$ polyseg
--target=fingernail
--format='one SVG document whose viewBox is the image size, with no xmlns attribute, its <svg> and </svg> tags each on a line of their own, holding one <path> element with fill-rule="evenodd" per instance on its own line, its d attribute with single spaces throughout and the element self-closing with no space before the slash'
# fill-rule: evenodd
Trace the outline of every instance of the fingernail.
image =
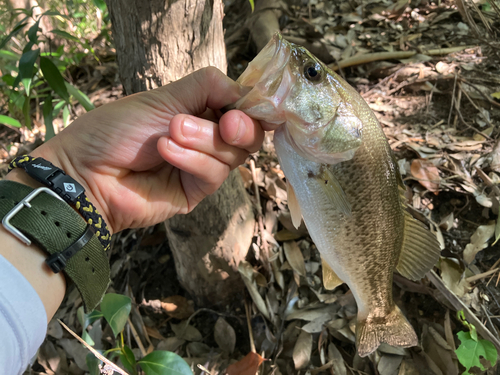
<svg viewBox="0 0 500 375">
<path fill-rule="evenodd" d="M 173 153 L 182 153 L 184 150 L 185 149 L 181 147 L 175 143 L 175 142 L 170 139 L 169 138 L 167 145 L 167 150 Z"/>
<path fill-rule="evenodd" d="M 233 140 L 233 144 L 236 144 L 240 140 L 244 133 L 245 129 L 245 124 L 242 118 L 240 117 L 236 134 Z"/>
<path fill-rule="evenodd" d="M 185 118 L 183 122 L 182 129 L 182 131 L 183 135 L 187 137 L 192 136 L 198 133 L 199 129 L 199 125 L 189 118 Z"/>
</svg>

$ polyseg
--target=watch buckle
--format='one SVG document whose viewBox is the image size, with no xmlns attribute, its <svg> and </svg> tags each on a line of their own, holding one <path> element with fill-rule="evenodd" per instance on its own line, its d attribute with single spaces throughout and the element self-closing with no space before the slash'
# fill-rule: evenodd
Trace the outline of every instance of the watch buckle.
<svg viewBox="0 0 500 375">
<path fill-rule="evenodd" d="M 32 207 L 29 202 L 42 192 L 44 192 L 64 202 L 65 201 L 54 192 L 48 188 L 44 187 L 41 187 L 34 190 L 30 193 L 24 198 L 13 208 L 5 215 L 2 221 L 4 228 L 28 246 L 31 245 L 31 240 L 29 239 L 21 232 L 10 223 L 10 220 L 17 214 L 25 207 L 30 208 Z"/>
</svg>

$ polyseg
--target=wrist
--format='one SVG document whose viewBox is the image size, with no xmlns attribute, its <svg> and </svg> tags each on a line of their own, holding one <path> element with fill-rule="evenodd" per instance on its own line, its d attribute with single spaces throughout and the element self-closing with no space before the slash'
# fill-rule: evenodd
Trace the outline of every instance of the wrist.
<svg viewBox="0 0 500 375">
<path fill-rule="evenodd" d="M 99 213 L 104 221 L 108 223 L 108 218 L 104 211 L 102 204 L 97 198 L 87 181 L 77 169 L 64 152 L 54 153 L 53 150 L 58 149 L 51 141 L 51 145 L 47 147 L 47 144 L 42 145 L 28 155 L 34 158 L 40 158 L 44 159 L 65 172 L 67 176 L 71 177 L 85 189 L 85 195 L 90 203 L 92 204 Z M 23 168 L 15 168 L 7 174 L 6 179 L 24 184 L 33 188 L 37 188 L 45 186 L 27 174 Z M 81 212 L 74 206 L 72 207 L 85 219 Z M 108 230 L 109 230 L 112 235 L 111 229 L 108 224 Z"/>
</svg>

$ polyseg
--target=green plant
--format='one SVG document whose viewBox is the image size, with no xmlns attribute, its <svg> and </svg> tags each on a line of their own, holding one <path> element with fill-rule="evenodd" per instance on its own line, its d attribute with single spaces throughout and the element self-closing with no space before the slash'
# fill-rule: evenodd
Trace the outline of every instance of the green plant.
<svg viewBox="0 0 500 375">
<path fill-rule="evenodd" d="M 465 318 L 463 310 L 457 311 L 457 317 L 470 331 L 462 331 L 457 334 L 461 344 L 455 352 L 459 361 L 467 370 L 462 374 L 471 374 L 470 369 L 475 366 L 484 371 L 486 370 L 480 360 L 481 356 L 487 361 L 491 363 L 491 366 L 494 366 L 497 360 L 497 350 L 493 344 L 490 341 L 479 339 L 478 338 L 475 326 L 468 322 Z"/>
<path fill-rule="evenodd" d="M 38 106 L 42 106 L 42 112 L 46 129 L 46 140 L 54 136 L 53 119 L 62 112 L 64 125 L 68 124 L 69 118 L 73 103 L 76 100 L 88 111 L 94 108 L 88 97 L 63 77 L 68 66 L 78 64 L 82 58 L 90 52 L 97 59 L 89 40 L 82 38 L 80 34 L 88 27 L 89 22 L 79 22 L 75 31 L 78 36 L 69 33 L 61 28 L 54 28 L 49 32 L 43 33 L 40 27 L 40 23 L 45 16 L 51 18 L 51 24 L 63 26 L 76 20 L 57 11 L 49 10 L 35 17 L 33 9 L 15 9 L 10 12 L 10 21 L 19 20 L 12 27 L 10 32 L 0 39 L 0 68 L 2 75 L 0 83 L 0 91 L 3 95 L 3 100 L 7 105 L 8 114 L 0 115 L 0 122 L 15 127 L 25 126 L 31 130 L 31 114 L 33 107 L 38 111 Z M 55 51 L 45 51 L 55 38 L 61 42 Z M 104 3 L 99 0 L 93 0 L 98 5 L 97 9 L 106 9 Z M 87 0 L 80 0 L 79 5 L 85 4 Z M 83 12 L 80 18 L 85 18 Z"/>
<path fill-rule="evenodd" d="M 115 337 L 120 336 L 118 346 L 103 353 L 104 356 L 118 356 L 123 365 L 130 374 L 134 375 L 138 375 L 137 366 L 139 366 L 146 375 L 193 375 L 189 366 L 181 357 L 174 353 L 166 351 L 154 351 L 137 361 L 131 348 L 124 344 L 123 330 L 127 322 L 131 309 L 131 301 L 129 297 L 122 295 L 109 293 L 104 296 L 100 306 L 102 311 L 95 310 L 89 314 L 84 314 L 82 306 L 77 313 L 78 319 L 83 328 L 82 335 L 82 339 L 91 346 L 96 345 L 87 332 L 87 327 L 95 322 L 99 319 L 104 318 L 110 326 Z M 92 375 L 95 374 L 100 374 L 99 365 L 99 360 L 91 352 L 87 356 L 87 364 Z"/>
</svg>

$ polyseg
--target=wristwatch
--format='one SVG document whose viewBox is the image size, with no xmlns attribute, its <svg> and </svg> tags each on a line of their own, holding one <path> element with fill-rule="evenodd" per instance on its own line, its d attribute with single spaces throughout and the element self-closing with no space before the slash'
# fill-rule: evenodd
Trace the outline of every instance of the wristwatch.
<svg viewBox="0 0 500 375">
<path fill-rule="evenodd" d="M 110 283 L 110 271 L 108 258 L 105 249 L 105 243 L 109 248 L 109 240 L 103 244 L 102 239 L 97 236 L 95 227 L 85 219 L 61 197 L 59 193 L 47 187 L 43 187 L 36 189 L 13 181 L 4 180 L 0 182 L 0 215 L 3 227 L 27 245 L 35 243 L 49 255 L 46 259 L 47 265 L 56 273 L 63 271 L 69 280 L 73 282 L 81 294 L 85 311 L 90 312 L 99 304 Z M 69 184 L 78 183 L 70 177 L 65 183 Z M 82 186 L 81 195 L 84 190 Z M 51 164 L 42 159 L 46 163 Z"/>
</svg>

